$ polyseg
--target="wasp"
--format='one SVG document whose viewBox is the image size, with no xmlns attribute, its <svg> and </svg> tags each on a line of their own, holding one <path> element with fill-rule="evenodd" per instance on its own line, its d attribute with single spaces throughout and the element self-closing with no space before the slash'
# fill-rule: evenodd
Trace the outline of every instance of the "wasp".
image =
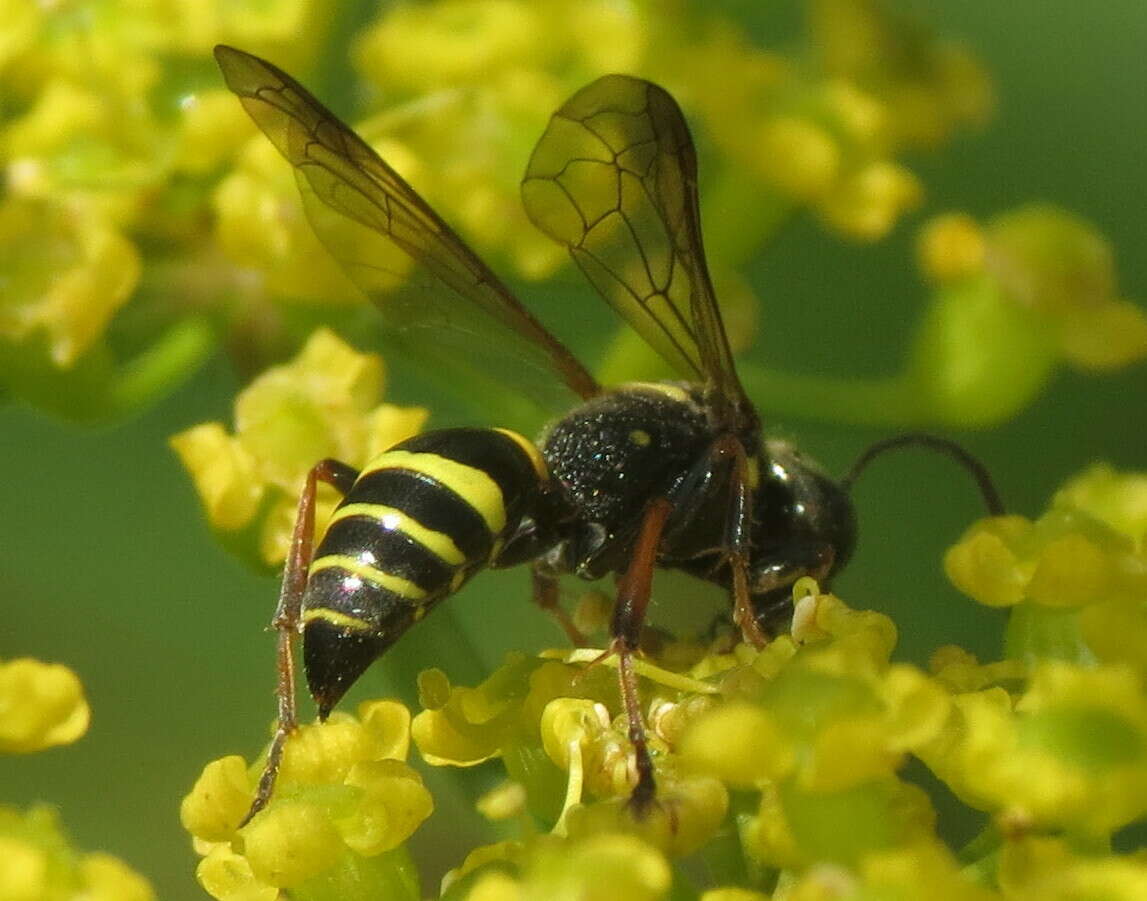
<svg viewBox="0 0 1147 901">
<path fill-rule="evenodd" d="M 278 725 L 248 820 L 269 801 L 287 736 L 297 727 L 292 643 L 300 631 L 307 684 L 323 720 L 357 678 L 414 624 L 484 568 L 531 564 L 535 601 L 557 614 L 574 641 L 581 639 L 557 602 L 559 576 L 571 574 L 590 580 L 615 575 L 618 592 L 609 632 L 637 766 L 631 805 L 644 810 L 656 794 L 634 668 L 655 568 L 677 568 L 722 587 L 731 598 L 732 620 L 744 640 L 762 646 L 789 605 L 794 581 L 808 574 L 826 585 L 849 559 L 856 541 L 856 520 L 848 486 L 870 458 L 891 447 L 920 442 L 953 455 L 975 474 L 993 512 L 1001 506 L 980 464 L 945 438 L 907 435 L 873 446 L 846 478 L 836 482 L 790 444 L 762 436 L 761 419 L 740 382 L 706 263 L 700 228 L 696 152 L 682 112 L 665 89 L 637 77 L 607 74 L 577 92 L 555 112 L 530 158 L 520 191 L 528 218 L 565 248 L 604 300 L 679 374 L 681 380 L 602 387 L 393 168 L 287 73 L 251 54 L 221 44 L 214 51 L 226 81 L 257 125 L 291 164 L 314 231 L 360 289 L 374 301 L 392 340 L 432 365 L 496 373 L 515 390 L 570 409 L 547 428 L 538 442 L 504 428 L 445 428 L 404 440 L 358 469 L 327 459 L 312 467 L 302 492 L 273 626 L 278 634 Z M 318 482 L 329 483 L 343 496 L 318 547 L 313 546 L 315 494 Z"/>
</svg>

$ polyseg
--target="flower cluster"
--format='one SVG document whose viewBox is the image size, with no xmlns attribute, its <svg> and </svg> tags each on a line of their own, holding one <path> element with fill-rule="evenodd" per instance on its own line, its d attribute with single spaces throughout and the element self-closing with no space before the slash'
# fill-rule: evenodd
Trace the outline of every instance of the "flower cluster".
<svg viewBox="0 0 1147 901">
<path fill-rule="evenodd" d="M 212 526 L 237 547 L 266 566 L 275 566 L 285 559 L 299 494 L 308 471 L 319 459 L 332 458 L 360 466 L 373 455 L 421 430 L 428 411 L 379 402 L 386 381 L 382 361 L 377 355 L 357 353 L 329 330 L 316 331 L 292 361 L 266 370 L 238 395 L 235 407 L 235 432 L 232 436 L 220 422 L 203 423 L 173 437 L 170 442 L 190 472 Z M 318 497 L 318 522 L 324 522 L 338 499 L 324 488 Z"/>
<path fill-rule="evenodd" d="M 923 403 L 943 420 L 967 425 L 986 424 L 1007 418 L 1030 401 L 1047 382 L 1054 366 L 1061 361 L 1084 371 L 1107 372 L 1142 360 L 1147 354 L 1147 313 L 1119 295 L 1112 248 L 1092 225 L 1062 209 L 1038 203 L 1003 213 L 984 226 L 965 214 L 944 214 L 925 224 L 919 237 L 919 264 L 935 291 L 911 350 L 909 367 Z"/>
<path fill-rule="evenodd" d="M 652 810 L 635 813 L 626 802 L 635 780 L 626 716 L 611 659 L 592 649 L 513 655 L 478 686 L 456 686 L 439 670 L 426 670 L 418 681 L 422 710 L 410 722 L 410 735 L 426 764 L 468 768 L 499 761 L 505 781 L 478 804 L 490 821 L 520 824 L 517 836 L 476 848 L 445 877 L 441 897 L 455 901 L 518 901 L 540 897 L 755 899 L 942 897 L 971 901 L 1036 897 L 1134 899 L 1147 883 L 1147 862 L 1109 849 L 1112 837 L 1126 826 L 1147 821 L 1147 654 L 1142 617 L 1147 604 L 1147 479 L 1097 468 L 1068 483 L 1036 524 L 1009 517 L 977 523 L 947 557 L 955 583 L 984 603 L 1012 605 L 1006 657 L 983 664 L 959 647 L 939 648 L 926 669 L 893 660 L 898 629 L 882 614 L 852 610 L 805 579 L 795 587 L 792 631 L 761 649 L 673 642 L 639 660 L 640 694 L 659 789 Z M 252 797 L 257 772 L 226 760 L 212 764 L 184 806 L 204 805 L 200 817 L 233 837 L 226 854 L 267 855 L 266 872 L 282 865 L 281 837 L 263 839 L 261 829 L 305 794 L 331 792 L 326 774 L 307 787 L 287 780 L 279 799 L 234 837 L 234 826 Z M 983 833 L 964 848 L 950 848 L 932 787 L 905 765 L 913 758 L 985 823 Z M 287 746 L 290 755 L 329 731 L 334 746 L 352 721 L 309 727 Z M 363 790 L 341 810 L 342 823 L 359 823 L 375 796 Z M 235 885 L 203 882 L 220 899 L 241 897 Z M 394 788 L 390 803 L 399 804 L 407 788 Z M 204 787 L 225 778 L 227 791 Z"/>
<path fill-rule="evenodd" d="M 452 1 L 425 8 L 389 8 L 359 38 L 354 59 L 369 81 L 389 96 L 405 91 L 411 100 L 384 118 L 418 159 L 440 158 L 434 172 L 419 171 L 431 198 L 441 197 L 466 234 L 476 234 L 483 250 L 508 254 L 521 274 L 537 277 L 555 269 L 563 256 L 528 227 L 521 213 L 516 182 L 537 127 L 573 89 L 607 71 L 634 71 L 649 75 L 678 96 L 727 157 L 706 180 L 716 183 L 723 230 L 709 245 L 719 257 L 736 261 L 770 235 L 779 215 L 810 205 L 830 229 L 854 238 L 872 240 L 883 236 L 921 197 L 920 183 L 895 157 L 906 150 L 941 143 L 957 128 L 982 122 L 992 109 L 992 94 L 985 75 L 967 50 L 929 35 L 923 38 L 917 67 L 897 66 L 892 55 L 862 52 L 874 43 L 891 48 L 920 37 L 920 28 L 868 3 L 814 3 L 803 42 L 808 54 L 767 50 L 754 44 L 742 29 L 718 14 L 698 15 L 681 6 L 552 0 L 540 4 L 510 0 Z M 506 173 L 491 184 L 490 171 Z"/>
<path fill-rule="evenodd" d="M 869 424 L 983 428 L 1009 419 L 1033 401 L 1061 362 L 1087 372 L 1109 372 L 1147 358 L 1147 312 L 1119 294 L 1112 247 L 1091 223 L 1049 204 L 1032 204 L 1002 213 L 984 225 L 962 212 L 935 216 L 924 224 L 918 235 L 918 265 L 930 288 L 899 372 L 877 380 L 795 377 L 766 370 L 750 363 L 740 368 L 751 393 L 769 408 Z"/>
<path fill-rule="evenodd" d="M 0 304 L 0 379 L 16 393 L 73 419 L 120 416 L 161 396 L 196 368 L 222 336 L 246 350 L 245 370 L 280 358 L 312 308 L 332 317 L 360 296 L 318 245 L 299 208 L 290 171 L 252 127 L 209 59 L 216 41 L 256 48 L 290 70 L 305 71 L 343 51 L 323 45 L 334 10 L 326 0 L 284 0 L 246 12 L 215 0 L 192 5 L 107 0 L 88 9 L 71 3 L 19 5 L 8 13 L 0 63 L 7 101 L 0 117 L 7 189 L 0 205 L 0 269 L 9 288 Z M 356 125 L 400 173 L 410 178 L 484 254 L 494 254 L 528 279 L 550 275 L 566 254 L 528 224 L 516 189 L 531 145 L 549 114 L 576 89 L 604 71 L 636 71 L 667 84 L 721 152 L 706 161 L 706 193 L 722 212 L 706 240 L 720 282 L 737 285 L 731 270 L 754 252 L 794 210 L 810 206 L 829 229 L 868 241 L 882 236 L 921 198 L 921 185 L 897 157 L 982 120 L 993 106 L 986 78 L 970 54 L 868 3 L 814 3 L 799 49 L 766 50 L 722 14 L 675 4 L 504 0 L 445 0 L 416 7 L 389 5 L 357 34 L 350 53 L 376 112 Z M 872 41 L 889 50 L 912 43 L 915 66 L 898 65 L 896 53 L 865 56 L 859 49 Z M 751 293 L 732 289 L 727 302 L 752 307 Z"/>
<path fill-rule="evenodd" d="M 148 882 L 113 855 L 98 852 L 82 853 L 73 848 L 53 808 L 40 804 L 23 811 L 0 803 L 0 898 L 13 901 L 68 901 L 81 897 L 101 901 L 154 901 L 155 896 Z M 76 741 L 86 733 L 91 714 L 78 677 L 69 668 L 28 658 L 0 661 L 0 753 L 28 753 Z"/>
<path fill-rule="evenodd" d="M 360 705 L 357 719 L 338 713 L 325 724 L 302 727 L 286 748 L 273 802 L 248 823 L 242 822 L 252 802 L 261 761 L 249 768 L 239 756 L 225 757 L 208 765 L 181 807 L 181 819 L 203 857 L 197 872 L 201 885 L 216 898 L 277 898 L 281 889 L 289 890 L 292 897 L 334 898 L 355 896 L 368 887 L 377 897 L 418 899 L 418 876 L 401 845 L 432 811 L 434 803 L 416 771 L 404 762 L 409 751 L 410 715 L 398 702 L 378 701 Z"/>
</svg>

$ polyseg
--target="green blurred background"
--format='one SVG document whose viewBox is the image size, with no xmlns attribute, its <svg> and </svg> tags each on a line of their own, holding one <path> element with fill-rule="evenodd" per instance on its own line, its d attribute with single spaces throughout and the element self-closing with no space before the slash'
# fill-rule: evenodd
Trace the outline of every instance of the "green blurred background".
<svg viewBox="0 0 1147 901">
<path fill-rule="evenodd" d="M 201 897 L 192 877 L 194 858 L 178 822 L 178 802 L 206 761 L 229 753 L 252 754 L 266 735 L 273 708 L 272 637 L 263 631 L 276 596 L 276 582 L 253 574 L 220 548 L 202 520 L 191 484 L 165 442 L 172 433 L 207 419 L 228 420 L 236 379 L 218 359 L 163 404 L 135 421 L 115 428 L 81 431 L 15 406 L 0 412 L 0 657 L 27 655 L 70 664 L 84 681 L 94 712 L 91 731 L 78 745 L 26 757 L 0 757 L 0 799 L 19 803 L 51 799 L 81 847 L 113 851 L 151 878 L 164 899 Z M 1094 221 L 1116 248 L 1123 293 L 1142 302 L 1147 296 L 1143 222 L 1147 199 L 1143 162 L 1147 133 L 1147 3 L 1131 0 L 1086 4 L 1063 0 L 974 3 L 938 0 L 905 4 L 943 34 L 965 38 L 993 76 L 999 95 L 999 113 L 984 134 L 959 138 L 937 154 L 907 160 L 927 186 L 927 203 L 888 239 L 873 247 L 845 245 L 798 218 L 748 274 L 765 302 L 763 331 L 754 353 L 780 369 L 874 377 L 895 370 L 925 289 L 911 265 L 913 225 L 929 214 L 957 207 L 983 217 L 1031 200 L 1051 200 Z M 906 454 L 885 460 L 866 474 L 857 491 L 862 539 L 857 556 L 836 589 L 851 605 L 888 611 L 902 627 L 901 658 L 920 661 L 938 644 L 956 642 L 992 654 L 1000 616 L 971 603 L 947 585 L 939 568 L 942 551 L 981 510 L 967 482 L 944 460 Z M 1147 368 L 1141 366 L 1103 378 L 1061 372 L 1037 402 L 1005 426 L 956 436 L 990 465 L 1012 510 L 1035 516 L 1061 482 L 1094 459 L 1147 470 Z M 414 676 L 422 666 L 441 665 L 457 682 L 475 678 L 506 650 L 561 640 L 546 618 L 529 610 L 524 572 L 483 578 L 406 639 L 365 677 L 359 695 L 395 694 L 412 701 Z M 864 446 L 888 432 L 824 424 L 812 418 L 774 423 L 835 472 L 842 472 Z M 439 793 L 441 808 L 422 833 L 441 835 L 473 789 L 456 789 L 447 778 Z M 396 372 L 393 400 L 441 407 L 414 380 Z M 659 601 L 664 605 L 692 587 L 674 582 Z M 590 356 L 594 349 L 566 332 L 572 344 Z M 758 5 L 742 2 L 746 17 Z"/>
</svg>

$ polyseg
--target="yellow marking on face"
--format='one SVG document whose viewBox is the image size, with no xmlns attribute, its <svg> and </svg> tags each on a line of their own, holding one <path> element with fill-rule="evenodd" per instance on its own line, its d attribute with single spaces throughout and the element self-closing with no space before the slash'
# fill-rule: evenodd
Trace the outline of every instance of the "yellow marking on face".
<svg viewBox="0 0 1147 901">
<path fill-rule="evenodd" d="M 483 519 L 492 534 L 500 534 L 506 524 L 506 514 L 503 495 L 499 486 L 486 472 L 439 455 L 425 452 L 413 452 L 402 450 L 391 450 L 375 459 L 364 473 L 393 469 L 408 469 L 425 475 L 443 485 L 465 500 Z"/>
<path fill-rule="evenodd" d="M 338 611 L 327 608 L 313 608 L 305 611 L 301 617 L 304 624 L 317 620 L 325 621 L 335 626 L 350 629 L 356 631 L 373 631 L 373 627 L 363 619 Z"/>
<path fill-rule="evenodd" d="M 427 592 L 416 584 L 406 579 L 380 570 L 353 557 L 345 555 L 326 555 L 314 561 L 311 566 L 309 572 L 312 576 L 319 571 L 335 568 L 344 570 L 353 576 L 389 591 L 407 600 L 416 601 L 426 598 Z"/>
<path fill-rule="evenodd" d="M 549 479 L 548 468 L 545 461 L 536 445 L 524 436 L 511 430 L 497 427 L 495 430 L 516 442 L 530 460 L 540 480 L 545 481 Z"/>
<path fill-rule="evenodd" d="M 458 566 L 466 562 L 466 557 L 448 534 L 427 528 L 399 509 L 380 504 L 360 503 L 352 503 L 339 508 L 330 519 L 331 524 L 340 520 L 356 516 L 365 516 L 380 523 L 387 530 L 401 532 L 448 564 Z"/>
<path fill-rule="evenodd" d="M 633 429 L 628 436 L 631 443 L 639 447 L 647 447 L 651 442 L 652 438 L 649 432 L 641 429 Z"/>
</svg>

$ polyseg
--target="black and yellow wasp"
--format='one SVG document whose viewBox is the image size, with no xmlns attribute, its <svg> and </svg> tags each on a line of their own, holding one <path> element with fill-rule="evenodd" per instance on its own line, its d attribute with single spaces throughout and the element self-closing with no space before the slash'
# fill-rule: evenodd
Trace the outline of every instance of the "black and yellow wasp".
<svg viewBox="0 0 1147 901">
<path fill-rule="evenodd" d="M 847 484 L 834 481 L 785 442 L 763 439 L 759 419 L 738 378 L 706 265 L 699 225 L 696 153 L 681 111 L 666 90 L 635 77 L 608 74 L 577 92 L 553 116 L 532 155 L 521 187 L 525 210 L 536 225 L 565 247 L 604 299 L 680 374 L 682 380 L 603 388 L 392 168 L 290 76 L 255 56 L 221 45 L 214 52 L 230 89 L 294 169 L 308 215 L 318 235 L 356 284 L 375 301 L 393 337 L 435 365 L 455 357 L 497 370 L 516 390 L 576 406 L 547 429 L 538 444 L 508 429 L 448 428 L 412 437 L 377 456 L 361 470 L 327 459 L 310 470 L 301 499 L 274 624 L 279 634 L 279 726 L 250 816 L 269 800 L 286 736 L 296 727 L 292 640 L 301 629 L 306 680 L 323 719 L 362 672 L 415 623 L 483 568 L 532 563 L 536 601 L 559 614 L 556 580 L 565 573 L 593 580 L 615 573 L 619 588 L 610 632 L 638 771 L 632 801 L 639 810 L 655 796 L 634 667 L 655 566 L 682 569 L 728 590 L 734 622 L 747 641 L 762 645 L 802 574 L 829 581 L 853 552 L 856 524 Z M 344 495 L 318 547 L 312 549 L 316 484 L 322 480 Z M 958 456 L 977 473 L 976 464 L 943 439 L 903 436 L 872 448 L 853 472 L 884 447 L 923 440 Z"/>
</svg>

